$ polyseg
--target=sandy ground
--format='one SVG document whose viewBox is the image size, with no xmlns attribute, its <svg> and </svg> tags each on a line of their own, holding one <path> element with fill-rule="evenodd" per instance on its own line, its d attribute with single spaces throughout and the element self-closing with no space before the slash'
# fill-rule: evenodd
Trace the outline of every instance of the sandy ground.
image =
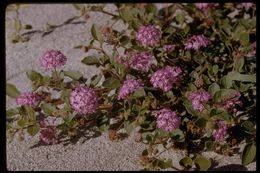
<svg viewBox="0 0 260 173">
<path fill-rule="evenodd" d="M 93 136 L 80 138 L 79 140 L 64 146 L 60 144 L 49 146 L 37 145 L 38 141 L 38 136 L 31 138 L 27 137 L 24 141 L 20 142 L 15 140 L 11 143 L 7 143 L 7 169 L 10 170 L 101 170 L 139 170 L 143 168 L 140 163 L 139 156 L 146 145 L 135 142 L 132 136 L 118 142 L 113 142 L 109 140 L 107 134 L 100 134 L 94 130 L 89 134 L 93 133 Z M 84 73 L 84 77 L 90 77 L 100 72 L 94 67 L 86 66 L 79 62 L 87 55 L 93 54 L 93 52 L 85 53 L 81 50 L 72 48 L 73 47 L 89 41 L 91 37 L 90 28 L 94 22 L 99 25 L 103 25 L 110 21 L 110 16 L 99 13 L 91 13 L 90 17 L 86 23 L 70 24 L 58 28 L 52 33 L 42 38 L 40 34 L 34 34 L 30 36 L 30 41 L 23 43 L 13 44 L 6 38 L 6 74 L 7 82 L 15 84 L 20 91 L 26 91 L 31 90 L 30 82 L 27 78 L 25 72 L 30 69 L 46 73 L 39 67 L 39 57 L 48 49 L 59 49 L 67 56 L 68 62 L 65 69 L 78 70 Z M 60 24 L 70 18 L 78 14 L 70 4 L 54 4 L 50 5 L 46 4 L 34 4 L 20 10 L 20 18 L 23 23 L 31 24 L 33 28 L 42 30 L 46 25 L 47 22 L 51 24 Z M 210 158 L 214 158 L 220 163 L 214 170 L 256 170 L 256 162 L 252 163 L 245 167 L 240 165 L 240 156 L 236 155 L 231 157 L 227 157 L 208 152 L 203 154 Z M 178 161 L 183 157 L 182 151 L 172 151 L 163 153 L 164 157 L 172 158 L 174 164 L 179 167 Z M 6 97 L 7 109 L 16 105 L 13 99 Z M 6 26 L 6 36 L 13 32 L 11 27 L 8 23 Z M 122 23 L 118 22 L 114 27 L 119 30 L 125 27 Z M 108 4 L 105 9 L 112 12 L 115 8 L 112 4 Z M 14 17 L 14 12 L 9 12 L 6 17 L 10 18 Z"/>
</svg>

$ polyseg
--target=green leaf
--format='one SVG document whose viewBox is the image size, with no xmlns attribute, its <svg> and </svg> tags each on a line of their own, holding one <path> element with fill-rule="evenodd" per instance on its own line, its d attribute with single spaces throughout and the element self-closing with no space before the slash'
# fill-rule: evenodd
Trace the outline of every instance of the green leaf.
<svg viewBox="0 0 260 173">
<path fill-rule="evenodd" d="M 244 57 L 243 57 L 239 58 L 239 59 L 235 61 L 235 63 L 234 67 L 235 71 L 240 72 L 241 72 L 244 65 L 245 59 L 244 61 Z"/>
<path fill-rule="evenodd" d="M 100 64 L 99 61 L 96 57 L 92 56 L 88 56 L 84 58 L 81 62 L 87 65 L 96 65 L 98 68 Z"/>
<path fill-rule="evenodd" d="M 168 132 L 163 130 L 164 129 L 158 129 L 158 127 L 155 131 L 154 139 L 156 139 L 163 138 L 168 136 Z M 180 132 L 178 130 L 171 133 L 173 134 L 170 135 L 174 136 L 173 135 L 177 136 L 178 134 L 176 133 Z"/>
<path fill-rule="evenodd" d="M 78 80 L 83 76 L 80 72 L 72 70 L 68 71 L 63 71 L 65 76 L 67 76 L 74 80 Z"/>
<path fill-rule="evenodd" d="M 234 80 L 244 82 L 250 82 L 255 83 L 256 81 L 256 75 L 241 74 L 237 72 L 229 72 L 228 75 L 231 80 Z"/>
<path fill-rule="evenodd" d="M 197 169 L 199 169 L 199 171 L 206 171 L 210 168 L 211 164 L 211 163 L 212 162 L 203 156 L 199 155 L 195 158 L 194 162 Z"/>
<path fill-rule="evenodd" d="M 252 162 L 255 158 L 256 154 L 256 148 L 255 144 L 251 143 L 250 143 L 246 145 L 243 151 L 242 156 L 242 163 L 243 165 L 247 165 Z"/>
<path fill-rule="evenodd" d="M 96 120 L 97 126 L 99 127 L 100 131 L 104 132 L 108 130 L 109 126 L 109 118 L 104 114 L 102 114 L 98 116 Z"/>
<path fill-rule="evenodd" d="M 186 157 L 182 158 L 179 162 L 180 165 L 188 169 L 190 169 L 191 168 L 193 164 L 193 160 L 189 157 Z"/>
<path fill-rule="evenodd" d="M 202 78 L 204 82 L 208 85 L 212 84 L 211 83 L 210 78 L 207 76 L 203 74 L 202 73 Z"/>
<path fill-rule="evenodd" d="M 46 80 L 46 76 L 45 78 L 39 73 L 35 71 L 31 70 L 30 70 L 26 72 L 26 74 L 29 80 L 30 79 L 32 82 L 32 86 L 34 90 L 38 88 L 40 86 L 49 82 L 44 80 Z"/>
<path fill-rule="evenodd" d="M 48 115 L 52 115 L 53 112 L 56 111 L 56 107 L 50 103 L 42 103 L 41 106 L 40 106 L 44 113 L 46 113 Z"/>
<path fill-rule="evenodd" d="M 133 122 L 125 121 L 124 124 L 124 128 L 127 134 L 130 135 L 132 131 L 133 131 L 135 127 L 135 123 Z"/>
<path fill-rule="evenodd" d="M 222 102 L 225 98 L 229 98 L 231 96 L 236 95 L 237 91 L 233 89 L 221 89 L 215 93 L 213 99 L 214 102 L 217 103 Z"/>
<path fill-rule="evenodd" d="M 90 85 L 94 87 L 95 86 L 98 84 L 102 77 L 102 75 L 98 74 L 100 75 L 94 75 L 91 79 L 91 81 Z"/>
<path fill-rule="evenodd" d="M 192 105 L 189 100 L 185 98 L 184 100 L 183 98 L 183 104 L 185 107 L 188 113 L 192 115 L 193 116 L 194 116 L 198 117 L 199 115 L 196 110 L 193 109 Z"/>
<path fill-rule="evenodd" d="M 128 36 L 124 35 L 121 37 L 120 38 L 120 43 L 124 46 L 130 42 L 130 38 Z"/>
<path fill-rule="evenodd" d="M 249 33 L 243 32 L 241 33 L 240 34 L 240 38 L 239 38 L 242 45 L 247 45 L 249 42 Z"/>
<path fill-rule="evenodd" d="M 143 24 L 141 23 L 137 20 L 132 20 L 131 23 L 132 28 L 136 31 L 138 31 L 139 27 Z"/>
<path fill-rule="evenodd" d="M 61 94 L 60 100 L 61 99 L 63 101 L 68 105 L 70 105 L 69 99 L 71 91 L 69 90 L 63 90 Z"/>
<path fill-rule="evenodd" d="M 80 9 L 84 6 L 81 4 L 72 4 L 75 9 L 78 10 L 82 10 Z"/>
<path fill-rule="evenodd" d="M 220 86 L 216 83 L 212 83 L 208 88 L 208 91 L 213 95 L 218 91 L 220 90 Z"/>
<path fill-rule="evenodd" d="M 27 119 L 31 122 L 35 122 L 36 121 L 36 117 L 34 109 L 30 106 L 24 106 L 25 108 L 26 114 L 29 119 Z"/>
<path fill-rule="evenodd" d="M 195 79 L 198 79 L 199 77 L 198 72 L 197 74 L 196 70 L 192 71 L 189 75 L 191 77 Z"/>
<path fill-rule="evenodd" d="M 169 159 L 166 161 L 159 160 L 158 162 L 158 166 L 162 169 L 165 169 L 173 167 L 172 166 L 172 159 Z"/>
<path fill-rule="evenodd" d="M 179 129 L 175 129 L 169 133 L 169 136 L 178 142 L 184 142 L 185 140 L 184 134 L 183 131 L 182 131 Z"/>
<path fill-rule="evenodd" d="M 125 8 L 124 9 L 120 9 L 119 12 L 120 15 L 122 19 L 126 21 L 127 22 L 132 20 L 133 16 L 131 9 Z"/>
<path fill-rule="evenodd" d="M 224 87 L 224 88 L 228 89 L 232 87 L 232 81 L 228 75 L 227 75 L 223 77 L 222 76 L 220 83 L 221 81 L 221 83 Z"/>
<path fill-rule="evenodd" d="M 215 143 L 212 141 L 206 141 L 205 144 L 206 149 L 209 150 L 213 150 L 214 148 Z"/>
<path fill-rule="evenodd" d="M 242 92 L 249 90 L 253 85 L 254 87 L 254 84 L 250 83 L 251 84 L 246 84 L 240 83 L 239 91 L 240 90 Z"/>
<path fill-rule="evenodd" d="M 137 89 L 133 94 L 133 97 L 136 98 L 138 98 L 146 96 L 146 93 L 144 89 L 143 88 L 139 88 L 141 89 Z"/>
<path fill-rule="evenodd" d="M 189 83 L 188 86 L 188 90 L 191 91 L 196 91 L 197 90 L 196 86 L 192 83 Z"/>
<path fill-rule="evenodd" d="M 207 120 L 204 118 L 198 118 L 195 122 L 195 123 L 198 127 L 203 128 L 206 126 Z"/>
<path fill-rule="evenodd" d="M 158 11 L 157 7 L 152 3 L 148 3 L 146 6 L 146 12 L 148 13 L 152 13 L 156 15 Z"/>
<path fill-rule="evenodd" d="M 16 98 L 19 94 L 20 96 L 20 93 L 16 87 L 15 86 L 15 85 L 8 83 L 6 83 L 6 95 L 8 95 L 9 97 Z"/>
<path fill-rule="evenodd" d="M 26 124 L 26 121 L 25 120 L 21 118 L 22 119 L 20 119 L 17 121 L 17 125 L 21 127 L 22 128 L 24 128 Z"/>
<path fill-rule="evenodd" d="M 119 80 L 112 77 L 111 77 L 107 79 L 103 82 L 102 86 L 106 88 L 115 89 L 119 87 L 120 87 L 120 81 Z"/>
<path fill-rule="evenodd" d="M 95 24 L 93 24 L 91 28 L 91 33 L 94 39 L 100 41 L 102 44 L 103 41 L 102 34 L 99 27 Z"/>
<path fill-rule="evenodd" d="M 183 12 L 180 13 L 175 16 L 176 20 L 179 24 L 182 24 L 185 20 L 185 16 L 187 15 Z"/>
<path fill-rule="evenodd" d="M 70 126 L 71 122 L 75 116 L 77 114 L 73 113 L 68 113 L 70 114 L 63 119 L 66 125 Z"/>
<path fill-rule="evenodd" d="M 217 73 L 219 69 L 218 65 L 213 65 L 212 70 L 213 74 L 217 74 Z"/>
<path fill-rule="evenodd" d="M 20 31 L 22 26 L 21 25 L 21 21 L 16 19 L 15 20 L 15 28 L 18 33 Z"/>
<path fill-rule="evenodd" d="M 215 108 L 217 109 L 212 109 L 210 113 L 210 116 L 216 116 L 221 119 L 226 121 L 230 121 L 232 120 L 232 116 L 223 108 Z"/>
<path fill-rule="evenodd" d="M 38 132 L 40 128 L 40 127 L 39 123 L 38 123 L 34 124 L 34 125 L 27 128 L 27 131 L 31 136 L 35 136 Z"/>
<path fill-rule="evenodd" d="M 241 125 L 244 131 L 249 134 L 255 134 L 256 130 L 254 127 L 254 124 L 250 121 L 246 121 L 241 124 Z"/>
<path fill-rule="evenodd" d="M 16 108 L 11 108 L 13 109 L 8 109 L 6 112 L 7 117 L 11 117 L 15 115 L 19 114 L 19 110 Z"/>
</svg>

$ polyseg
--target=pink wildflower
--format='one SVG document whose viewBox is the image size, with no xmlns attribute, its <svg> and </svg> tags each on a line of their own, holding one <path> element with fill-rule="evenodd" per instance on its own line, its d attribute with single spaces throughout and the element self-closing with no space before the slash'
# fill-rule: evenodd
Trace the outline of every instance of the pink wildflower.
<svg viewBox="0 0 260 173">
<path fill-rule="evenodd" d="M 17 105 L 24 105 L 35 106 L 39 103 L 40 99 L 40 98 L 37 94 L 30 92 L 23 92 L 25 93 L 21 93 L 18 97 L 17 95 L 16 100 Z"/>
<path fill-rule="evenodd" d="M 179 85 L 181 75 L 182 71 L 180 67 L 174 67 L 166 66 L 166 67 L 156 71 L 157 72 L 153 73 L 150 79 L 150 81 L 154 88 L 159 88 L 166 92 L 172 89 L 173 85 L 173 84 L 178 85 Z"/>
<path fill-rule="evenodd" d="M 209 40 L 203 35 L 195 35 L 193 36 L 189 39 L 188 40 L 184 45 L 185 45 L 185 49 L 192 49 L 198 51 L 201 47 L 205 47 L 209 44 Z"/>
<path fill-rule="evenodd" d="M 242 106 L 242 103 L 239 99 L 240 95 L 241 96 L 240 92 L 238 92 L 234 93 L 232 96 L 231 94 L 232 98 L 229 98 L 225 100 L 222 104 L 222 106 L 226 109 L 231 112 L 235 112 L 237 111 L 235 107 L 236 107 L 236 105 Z"/>
<path fill-rule="evenodd" d="M 144 46 L 153 46 L 158 43 L 159 43 L 159 42 L 161 38 L 161 33 L 160 29 L 159 29 L 152 25 L 148 25 L 146 26 L 141 26 L 138 31 L 136 36 L 138 41 Z"/>
<path fill-rule="evenodd" d="M 173 52 L 175 49 L 175 45 L 171 44 L 166 44 L 163 46 L 163 50 L 168 53 Z"/>
<path fill-rule="evenodd" d="M 225 137 L 227 134 L 227 129 L 228 129 L 227 125 L 225 121 L 219 121 L 215 124 L 217 124 L 217 129 L 214 129 L 212 134 L 215 140 L 218 141 L 223 141 Z"/>
<path fill-rule="evenodd" d="M 169 132 L 175 129 L 179 128 L 180 124 L 181 124 L 181 120 L 176 114 L 176 112 L 172 111 L 171 110 L 167 108 L 164 108 L 156 112 L 156 119 L 157 117 L 156 124 L 157 122 L 157 127 L 162 129 L 168 132 Z"/>
<path fill-rule="evenodd" d="M 199 9 L 203 11 L 205 13 L 206 13 L 210 10 L 212 10 L 210 9 L 216 6 L 218 6 L 218 4 L 216 3 L 195 3 L 195 6 Z"/>
<path fill-rule="evenodd" d="M 67 60 L 67 59 L 60 51 L 54 50 L 50 50 L 46 52 L 45 52 L 43 56 L 40 58 L 40 62 L 42 66 L 43 67 L 47 70 L 53 70 L 64 65 L 65 65 L 65 64 Z"/>
<path fill-rule="evenodd" d="M 122 86 L 119 91 L 118 98 L 118 100 L 125 99 L 136 90 L 143 87 L 143 83 L 139 80 L 132 79 L 129 79 L 125 80 Z"/>
<path fill-rule="evenodd" d="M 136 53 L 131 56 L 130 67 L 134 69 L 139 70 L 146 72 L 148 72 L 152 64 L 152 57 L 150 53 L 146 52 L 139 52 L 141 53 Z"/>
<path fill-rule="evenodd" d="M 189 99 L 192 103 L 193 108 L 198 111 L 201 112 L 205 109 L 203 105 L 204 102 L 206 102 L 212 98 L 212 95 L 208 92 L 203 89 L 200 89 L 200 90 L 192 92 L 189 96 L 188 99 L 189 97 Z"/>
<path fill-rule="evenodd" d="M 94 90 L 85 86 L 78 86 L 71 92 L 70 99 L 70 103 L 75 111 L 76 111 L 81 114 L 88 114 L 95 113 L 97 108 L 98 104 L 97 96 Z"/>
<path fill-rule="evenodd" d="M 253 3 L 241 3 L 241 5 L 240 3 L 241 7 L 245 9 L 245 10 L 249 10 L 251 8 L 255 7 L 255 4 Z"/>
<path fill-rule="evenodd" d="M 47 144 L 57 144 L 59 140 L 58 137 L 57 129 L 55 125 L 54 126 L 54 121 L 57 119 L 53 119 L 53 121 L 52 122 L 48 121 L 45 119 L 44 119 L 40 121 L 40 137 L 41 141 L 42 141 Z"/>
</svg>

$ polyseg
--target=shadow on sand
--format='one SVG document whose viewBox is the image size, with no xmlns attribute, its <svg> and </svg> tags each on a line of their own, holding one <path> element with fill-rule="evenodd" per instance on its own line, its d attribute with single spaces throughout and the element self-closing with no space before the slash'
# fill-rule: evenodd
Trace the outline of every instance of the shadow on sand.
<svg viewBox="0 0 260 173">
<path fill-rule="evenodd" d="M 212 168 L 208 171 L 245 171 L 249 170 L 244 166 L 239 164 L 230 164 L 228 165 L 223 166 Z"/>
</svg>

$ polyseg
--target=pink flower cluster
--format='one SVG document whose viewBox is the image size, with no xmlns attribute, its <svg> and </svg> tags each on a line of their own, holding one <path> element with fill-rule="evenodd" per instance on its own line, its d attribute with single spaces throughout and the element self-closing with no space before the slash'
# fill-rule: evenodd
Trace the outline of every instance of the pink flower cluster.
<svg viewBox="0 0 260 173">
<path fill-rule="evenodd" d="M 62 66 L 66 64 L 67 59 L 60 51 L 54 50 L 50 50 L 46 52 L 45 52 L 43 56 L 40 59 L 41 66 L 45 68 L 47 70 L 51 70 L 51 71 L 57 68 Z"/>
<path fill-rule="evenodd" d="M 119 91 L 118 98 L 118 100 L 125 99 L 136 90 L 143 87 L 143 83 L 139 80 L 132 79 L 129 79 L 125 80 L 122 86 Z"/>
<path fill-rule="evenodd" d="M 163 45 L 163 50 L 168 53 L 173 52 L 175 49 L 175 45 L 171 44 L 167 44 Z"/>
<path fill-rule="evenodd" d="M 184 45 L 185 45 L 185 49 L 192 49 L 198 51 L 201 47 L 205 47 L 209 44 L 209 40 L 202 34 L 203 35 L 195 35 L 193 36 L 189 39 L 188 40 Z"/>
<path fill-rule="evenodd" d="M 120 56 L 120 55 L 116 57 L 116 61 L 121 64 L 128 68 L 129 67 L 133 69 L 139 70 L 141 71 L 148 72 L 152 64 L 152 55 L 150 53 L 146 52 L 130 53 L 128 52 L 124 54 L 126 55 Z"/>
<path fill-rule="evenodd" d="M 23 92 L 25 93 L 21 93 L 18 97 L 17 95 L 16 100 L 17 105 L 22 105 L 35 106 L 39 103 L 40 99 L 40 98 L 37 94 L 30 92 Z"/>
<path fill-rule="evenodd" d="M 118 63 L 123 65 L 127 68 L 129 68 L 130 64 L 129 63 L 130 60 L 129 53 L 125 53 L 124 55 L 118 55 L 115 57 L 115 61 Z"/>
<path fill-rule="evenodd" d="M 242 103 L 239 99 L 240 95 L 241 96 L 240 92 L 236 92 L 233 96 L 233 98 L 227 99 L 222 103 L 222 106 L 229 111 L 235 112 L 237 111 L 235 107 L 237 105 L 242 106 Z"/>
<path fill-rule="evenodd" d="M 223 141 L 223 140 L 227 134 L 227 129 L 228 129 L 227 125 L 225 121 L 219 121 L 216 123 L 218 127 L 217 129 L 214 129 L 212 134 L 215 140 L 218 141 Z"/>
<path fill-rule="evenodd" d="M 193 108 L 198 111 L 201 112 L 205 109 L 203 105 L 204 102 L 206 102 L 212 98 L 212 95 L 208 92 L 203 89 L 201 89 L 196 91 L 195 91 L 191 93 L 188 97 L 189 99 L 192 103 Z"/>
<path fill-rule="evenodd" d="M 218 4 L 216 3 L 195 3 L 195 5 L 196 7 L 204 12 L 208 12 L 212 7 L 218 6 Z"/>
<path fill-rule="evenodd" d="M 47 144 L 57 144 L 58 142 L 58 135 L 56 126 L 54 124 L 55 119 L 53 119 L 52 123 L 49 122 L 45 119 L 44 119 L 40 121 L 40 140 Z"/>
<path fill-rule="evenodd" d="M 181 78 L 181 75 L 182 71 L 180 67 L 173 67 L 167 66 L 161 69 L 160 69 L 153 73 L 150 79 L 150 81 L 154 88 L 159 88 L 166 92 L 172 89 L 173 85 L 174 84 L 178 86 L 180 82 Z"/>
<path fill-rule="evenodd" d="M 130 67 L 134 69 L 139 70 L 146 72 L 148 72 L 150 67 L 151 67 L 152 63 L 152 57 L 150 53 L 146 52 L 139 52 L 141 53 L 136 53 L 131 56 Z"/>
<path fill-rule="evenodd" d="M 241 3 L 241 7 L 245 9 L 245 10 L 249 10 L 249 9 L 254 7 L 256 5 L 253 3 Z"/>
<path fill-rule="evenodd" d="M 157 127 L 162 129 L 168 132 L 172 131 L 173 130 L 179 128 L 181 122 L 180 118 L 176 115 L 176 112 L 172 111 L 171 110 L 167 108 L 164 108 L 156 112 L 156 119 Z"/>
<path fill-rule="evenodd" d="M 158 43 L 159 43 L 159 42 L 161 38 L 161 34 L 160 29 L 157 28 L 153 25 L 148 25 L 146 26 L 141 26 L 138 31 L 136 36 L 138 41 L 144 46 L 152 46 Z"/>
<path fill-rule="evenodd" d="M 71 92 L 70 99 L 70 103 L 75 111 L 76 111 L 81 114 L 88 114 L 95 113 L 96 109 L 98 105 L 98 101 L 97 96 L 94 90 L 85 86 L 78 86 Z"/>
</svg>

